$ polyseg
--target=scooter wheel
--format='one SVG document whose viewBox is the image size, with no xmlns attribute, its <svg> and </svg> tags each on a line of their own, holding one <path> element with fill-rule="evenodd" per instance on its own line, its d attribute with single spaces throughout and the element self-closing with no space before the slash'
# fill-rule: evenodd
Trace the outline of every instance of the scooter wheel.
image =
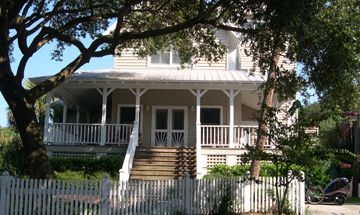
<svg viewBox="0 0 360 215">
<path fill-rule="evenodd" d="M 336 194 L 334 198 L 334 200 L 335 204 L 339 205 L 343 205 L 345 203 L 346 197 L 342 194 Z"/>
<path fill-rule="evenodd" d="M 307 190 L 306 195 L 306 199 L 308 203 L 313 204 L 319 204 L 323 201 L 324 195 L 324 193 L 322 189 L 318 187 L 314 186 Z"/>
</svg>

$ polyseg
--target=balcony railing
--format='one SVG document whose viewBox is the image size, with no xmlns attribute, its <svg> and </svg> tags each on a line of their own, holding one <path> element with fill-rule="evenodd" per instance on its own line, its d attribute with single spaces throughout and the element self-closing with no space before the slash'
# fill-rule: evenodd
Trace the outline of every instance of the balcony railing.
<svg viewBox="0 0 360 215">
<path fill-rule="evenodd" d="M 231 144 L 235 148 L 245 148 L 246 144 L 252 146 L 256 144 L 257 138 L 257 126 L 251 126 L 235 125 L 233 128 L 233 139 L 232 144 L 230 141 L 230 125 L 201 125 L 201 145 L 207 147 L 205 146 L 212 147 L 230 147 Z M 271 147 L 268 142 L 265 145 L 266 149 Z"/>
<path fill-rule="evenodd" d="M 49 125 L 49 128 L 47 138 L 47 143 L 57 145 L 71 145 L 94 144 L 100 144 L 101 140 L 101 124 L 75 123 L 54 123 Z M 132 126 L 131 124 L 105 124 L 105 144 L 114 144 L 118 145 L 123 144 L 128 144 L 130 137 Z"/>
</svg>

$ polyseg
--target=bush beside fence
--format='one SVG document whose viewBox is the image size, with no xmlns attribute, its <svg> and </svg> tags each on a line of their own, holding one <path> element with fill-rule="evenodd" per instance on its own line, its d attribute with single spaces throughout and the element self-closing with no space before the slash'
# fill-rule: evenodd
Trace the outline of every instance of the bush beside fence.
<svg viewBox="0 0 360 215">
<path fill-rule="evenodd" d="M 38 214 L 47 215 L 70 214 L 99 214 L 104 215 L 127 214 L 212 214 L 220 209 L 225 209 L 233 213 L 252 212 L 270 212 L 276 205 L 274 196 L 275 190 L 275 178 L 261 178 L 259 184 L 241 177 L 225 179 L 205 179 L 197 180 L 186 177 L 182 180 L 162 180 L 144 181 L 138 180 L 116 183 L 111 182 L 107 176 L 101 181 L 71 181 L 49 180 L 17 179 L 11 176 L 0 176 L 0 214 L 6 215 L 21 214 Z M 294 180 L 290 185 L 288 194 L 289 208 L 297 214 L 304 214 L 304 182 Z"/>
</svg>

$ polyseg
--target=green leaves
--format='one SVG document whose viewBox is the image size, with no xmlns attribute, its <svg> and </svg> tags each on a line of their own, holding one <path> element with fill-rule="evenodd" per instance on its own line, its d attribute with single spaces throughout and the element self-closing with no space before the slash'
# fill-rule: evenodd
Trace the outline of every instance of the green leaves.
<svg viewBox="0 0 360 215">
<path fill-rule="evenodd" d="M 306 23 L 300 24 L 297 38 L 297 55 L 298 61 L 304 65 L 302 72 L 304 77 L 308 78 L 307 82 L 312 84 L 316 90 L 320 98 L 322 105 L 332 109 L 337 105 L 344 111 L 355 110 L 359 110 L 359 104 L 360 57 L 359 59 L 360 47 L 359 43 L 360 37 L 360 10 L 355 0 L 341 0 L 339 1 L 331 1 L 321 7 L 319 12 L 314 15 L 310 23 Z"/>
</svg>

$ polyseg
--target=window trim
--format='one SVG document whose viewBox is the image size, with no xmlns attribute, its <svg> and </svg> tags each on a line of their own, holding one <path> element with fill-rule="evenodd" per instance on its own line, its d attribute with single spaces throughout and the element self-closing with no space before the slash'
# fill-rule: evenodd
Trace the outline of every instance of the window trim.
<svg viewBox="0 0 360 215">
<path fill-rule="evenodd" d="M 175 53 L 171 50 L 169 51 L 170 57 L 169 56 L 170 61 L 169 64 L 153 63 L 151 63 L 151 56 L 148 56 L 147 59 L 147 67 L 172 67 L 176 68 L 174 67 L 178 67 L 181 65 L 177 63 L 175 64 L 173 64 L 173 53 Z"/>
</svg>

